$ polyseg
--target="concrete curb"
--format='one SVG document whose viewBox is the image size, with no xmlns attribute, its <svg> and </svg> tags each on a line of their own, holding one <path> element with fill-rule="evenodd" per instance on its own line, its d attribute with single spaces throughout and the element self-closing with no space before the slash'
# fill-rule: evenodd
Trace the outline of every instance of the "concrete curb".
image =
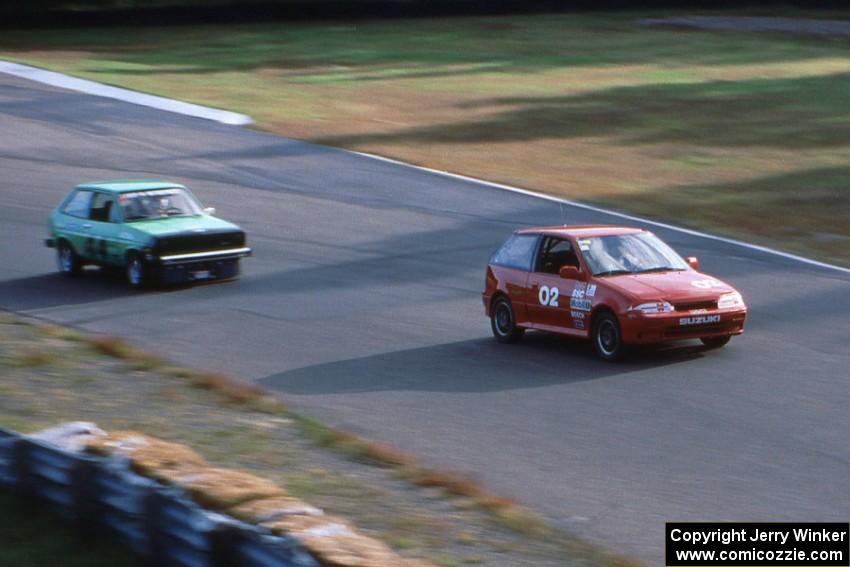
<svg viewBox="0 0 850 567">
<path fill-rule="evenodd" d="M 119 100 L 130 103 L 231 125 L 243 126 L 253 123 L 252 117 L 246 115 L 175 100 L 112 86 L 30 66 L 0 60 L 0 72 L 45 84 L 97 96 Z"/>
</svg>

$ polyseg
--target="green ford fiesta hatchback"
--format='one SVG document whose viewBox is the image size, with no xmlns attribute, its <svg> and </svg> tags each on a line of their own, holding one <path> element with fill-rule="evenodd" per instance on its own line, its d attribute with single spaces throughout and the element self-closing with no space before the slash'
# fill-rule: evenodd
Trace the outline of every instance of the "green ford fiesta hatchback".
<svg viewBox="0 0 850 567">
<path fill-rule="evenodd" d="M 214 209 L 204 209 L 185 186 L 167 181 L 121 181 L 89 182 L 75 187 L 49 216 L 47 246 L 56 248 L 58 269 L 66 276 L 76 276 L 86 263 L 123 268 L 130 284 L 136 288 L 161 283 L 176 283 L 212 279 L 224 279 L 239 276 L 239 259 L 251 255 L 251 249 L 247 247 L 245 233 L 236 225 L 212 216 Z"/>
</svg>

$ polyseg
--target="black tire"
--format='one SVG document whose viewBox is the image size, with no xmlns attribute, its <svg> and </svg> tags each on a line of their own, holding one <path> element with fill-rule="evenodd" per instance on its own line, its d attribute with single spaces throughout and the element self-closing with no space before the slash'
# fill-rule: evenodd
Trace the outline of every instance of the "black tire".
<svg viewBox="0 0 850 567">
<path fill-rule="evenodd" d="M 704 346 L 710 349 L 718 349 L 723 347 L 731 341 L 731 336 L 727 335 L 728 336 L 708 337 L 704 337 L 700 339 Z"/>
<path fill-rule="evenodd" d="M 591 336 L 597 356 L 604 360 L 613 362 L 621 359 L 625 353 L 625 346 L 623 342 L 619 323 L 616 317 L 611 313 L 605 311 L 594 317 Z"/>
<path fill-rule="evenodd" d="M 130 253 L 127 258 L 127 262 L 125 268 L 125 275 L 130 286 L 136 289 L 145 289 L 149 284 L 150 279 L 149 268 L 140 255 L 136 253 Z"/>
<path fill-rule="evenodd" d="M 82 266 L 79 257 L 68 242 L 64 240 L 60 240 L 57 245 L 57 266 L 61 274 L 67 277 L 74 277 L 80 274 L 82 270 Z"/>
<path fill-rule="evenodd" d="M 496 340 L 501 343 L 515 343 L 522 339 L 525 329 L 517 326 L 514 312 L 510 301 L 504 297 L 499 297 L 493 304 L 491 308 L 491 329 Z"/>
</svg>

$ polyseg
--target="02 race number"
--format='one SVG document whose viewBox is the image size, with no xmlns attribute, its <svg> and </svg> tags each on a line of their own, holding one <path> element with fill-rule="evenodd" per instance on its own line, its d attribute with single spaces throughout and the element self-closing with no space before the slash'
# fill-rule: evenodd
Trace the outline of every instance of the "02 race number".
<svg viewBox="0 0 850 567">
<path fill-rule="evenodd" d="M 541 286 L 539 290 L 538 297 L 540 305 L 558 307 L 559 290 L 557 287 Z"/>
</svg>

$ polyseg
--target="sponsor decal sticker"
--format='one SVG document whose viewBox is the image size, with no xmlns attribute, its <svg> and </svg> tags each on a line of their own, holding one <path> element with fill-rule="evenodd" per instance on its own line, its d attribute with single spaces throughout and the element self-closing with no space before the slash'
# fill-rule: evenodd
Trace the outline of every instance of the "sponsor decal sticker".
<svg viewBox="0 0 850 567">
<path fill-rule="evenodd" d="M 572 297 L 579 299 L 584 298 L 586 290 L 587 285 L 583 282 L 576 282 L 574 289 L 572 291 Z"/>
<path fill-rule="evenodd" d="M 575 320 L 574 323 L 575 328 L 578 329 L 584 329 L 585 327 L 584 321 L 582 320 Z"/>
<path fill-rule="evenodd" d="M 577 241 L 579 245 L 580 250 L 585 251 L 589 250 L 590 248 L 590 240 L 588 239 L 582 239 Z"/>
<path fill-rule="evenodd" d="M 714 279 L 705 279 L 701 280 L 696 280 L 691 282 L 692 286 L 702 289 L 707 289 L 720 287 L 724 287 L 724 284 Z"/>
<path fill-rule="evenodd" d="M 576 282 L 576 283 L 571 295 L 570 306 L 572 310 L 591 311 L 592 300 L 586 298 L 586 293 L 589 286 L 584 282 Z M 595 292 L 595 285 L 594 287 L 594 294 Z"/>
<path fill-rule="evenodd" d="M 589 284 L 588 286 L 587 284 L 586 295 L 587 297 L 591 297 L 595 296 L 596 288 L 596 284 Z"/>
<path fill-rule="evenodd" d="M 716 323 L 720 322 L 720 315 L 713 315 L 709 316 L 700 316 L 684 317 L 679 319 L 680 326 L 703 324 L 707 324 Z"/>
<path fill-rule="evenodd" d="M 574 319 L 584 319 L 585 317 L 585 313 L 578 311 L 571 311 L 571 317 Z"/>
</svg>

